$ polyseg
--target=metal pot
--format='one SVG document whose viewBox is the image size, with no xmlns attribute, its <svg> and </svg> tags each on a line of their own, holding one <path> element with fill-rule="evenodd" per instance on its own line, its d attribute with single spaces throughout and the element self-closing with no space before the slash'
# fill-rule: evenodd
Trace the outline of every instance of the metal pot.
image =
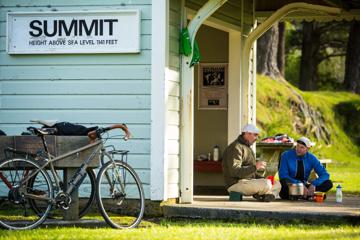
<svg viewBox="0 0 360 240">
<path fill-rule="evenodd" d="M 299 197 L 303 196 L 304 192 L 304 184 L 302 183 L 293 183 L 289 185 L 289 196 L 292 197 Z"/>
</svg>

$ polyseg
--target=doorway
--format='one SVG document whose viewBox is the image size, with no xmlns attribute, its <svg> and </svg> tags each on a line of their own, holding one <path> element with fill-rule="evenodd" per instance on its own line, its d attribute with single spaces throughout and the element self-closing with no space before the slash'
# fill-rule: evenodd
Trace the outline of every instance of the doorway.
<svg viewBox="0 0 360 240">
<path fill-rule="evenodd" d="M 203 24 L 196 35 L 196 40 L 199 45 L 201 58 L 201 63 L 195 66 L 194 73 L 194 195 L 220 195 L 227 194 L 224 185 L 221 167 L 221 161 L 222 153 L 228 143 L 228 112 L 227 108 L 228 102 L 228 70 L 227 66 L 229 57 L 229 33 Z M 212 78 L 214 81 L 204 82 L 208 69 L 214 69 L 218 75 L 222 78 L 221 82 L 215 83 L 216 79 Z M 214 148 L 216 145 L 219 149 L 218 161 L 214 161 Z M 226 75 L 222 75 L 224 70 Z M 220 69 L 218 73 L 216 69 Z"/>
</svg>

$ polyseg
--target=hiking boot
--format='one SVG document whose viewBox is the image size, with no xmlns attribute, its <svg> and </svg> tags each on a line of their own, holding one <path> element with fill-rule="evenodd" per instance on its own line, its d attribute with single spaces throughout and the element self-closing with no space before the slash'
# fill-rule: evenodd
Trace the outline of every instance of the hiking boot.
<svg viewBox="0 0 360 240">
<path fill-rule="evenodd" d="M 270 202 L 275 200 L 275 196 L 272 194 L 267 194 L 263 195 L 263 201 L 266 202 Z"/>
<path fill-rule="evenodd" d="M 262 195 L 256 194 L 254 194 L 253 197 L 258 201 L 262 201 Z"/>
<path fill-rule="evenodd" d="M 265 195 L 254 194 L 253 196 L 257 201 L 266 202 L 270 202 L 275 200 L 275 196 L 272 194 L 263 194 Z"/>
</svg>

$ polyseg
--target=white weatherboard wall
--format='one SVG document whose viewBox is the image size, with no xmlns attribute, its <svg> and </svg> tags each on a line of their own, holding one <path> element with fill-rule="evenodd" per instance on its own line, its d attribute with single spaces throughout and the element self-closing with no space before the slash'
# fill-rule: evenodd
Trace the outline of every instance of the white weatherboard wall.
<svg viewBox="0 0 360 240">
<path fill-rule="evenodd" d="M 180 103 L 179 99 L 180 91 L 180 81 L 179 74 L 180 70 L 179 49 L 179 35 L 181 23 L 181 6 L 180 1 L 174 0 L 164 0 L 154 2 L 152 6 L 153 12 L 152 25 L 153 23 L 152 48 L 152 88 L 151 105 L 152 103 L 151 122 L 151 200 L 163 200 L 179 197 L 179 147 Z"/>
<path fill-rule="evenodd" d="M 151 115 L 151 155 L 150 196 L 151 200 L 163 200 L 166 195 L 167 176 L 166 155 L 166 144 L 167 146 L 166 137 L 166 89 L 167 85 L 165 76 L 168 63 L 167 53 L 168 45 L 167 39 L 168 5 L 168 0 L 162 0 L 160 1 L 155 1 L 152 6 L 152 41 L 152 52 L 151 59 L 152 63 L 151 70 L 151 104 L 152 108 Z"/>
<path fill-rule="evenodd" d="M 181 25 L 181 1 L 177 0 L 170 0 L 169 19 L 169 68 L 166 78 L 168 84 L 167 113 L 167 126 L 168 130 L 167 132 L 168 152 L 167 150 L 168 174 L 167 197 L 170 198 L 174 198 L 179 197 L 179 193 L 180 189 L 179 185 L 180 177 L 180 170 L 179 172 L 180 160 L 180 61 L 179 44 Z"/>
<path fill-rule="evenodd" d="M 109 142 L 121 148 L 130 150 L 129 162 L 136 170 L 144 184 L 146 198 L 150 199 L 150 159 L 151 83 L 151 22 L 152 18 L 151 7 L 152 0 L 125 0 L 121 1 L 107 0 L 93 0 L 61 1 L 37 0 L 31 1 L 9 0 L 2 0 L 0 11 L 0 128 L 9 135 L 18 135 L 30 125 L 29 120 L 34 119 L 54 119 L 87 125 L 98 125 L 103 126 L 116 123 L 127 123 L 133 134 L 134 138 L 126 142 L 120 140 Z M 7 12 L 98 11 L 114 11 L 123 9 L 136 9 L 140 11 L 140 53 L 122 54 L 74 54 L 8 55 L 6 51 L 6 18 Z"/>
</svg>

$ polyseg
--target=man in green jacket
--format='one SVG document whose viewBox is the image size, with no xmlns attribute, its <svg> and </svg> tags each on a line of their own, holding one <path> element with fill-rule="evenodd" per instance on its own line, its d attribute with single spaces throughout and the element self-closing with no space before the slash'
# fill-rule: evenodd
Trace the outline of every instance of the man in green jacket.
<svg viewBox="0 0 360 240">
<path fill-rule="evenodd" d="M 248 124 L 242 129 L 242 133 L 238 137 L 238 138 L 227 147 L 224 152 L 222 164 L 224 177 L 226 186 L 228 192 L 238 192 L 245 196 L 254 196 L 257 200 L 266 202 L 273 201 L 278 194 L 281 188 L 280 182 L 275 181 L 273 186 L 270 180 L 264 178 L 259 172 L 265 170 L 266 166 L 266 162 L 262 161 L 257 161 L 254 153 L 251 148 L 251 145 L 256 141 L 260 131 L 254 124 Z"/>
</svg>

